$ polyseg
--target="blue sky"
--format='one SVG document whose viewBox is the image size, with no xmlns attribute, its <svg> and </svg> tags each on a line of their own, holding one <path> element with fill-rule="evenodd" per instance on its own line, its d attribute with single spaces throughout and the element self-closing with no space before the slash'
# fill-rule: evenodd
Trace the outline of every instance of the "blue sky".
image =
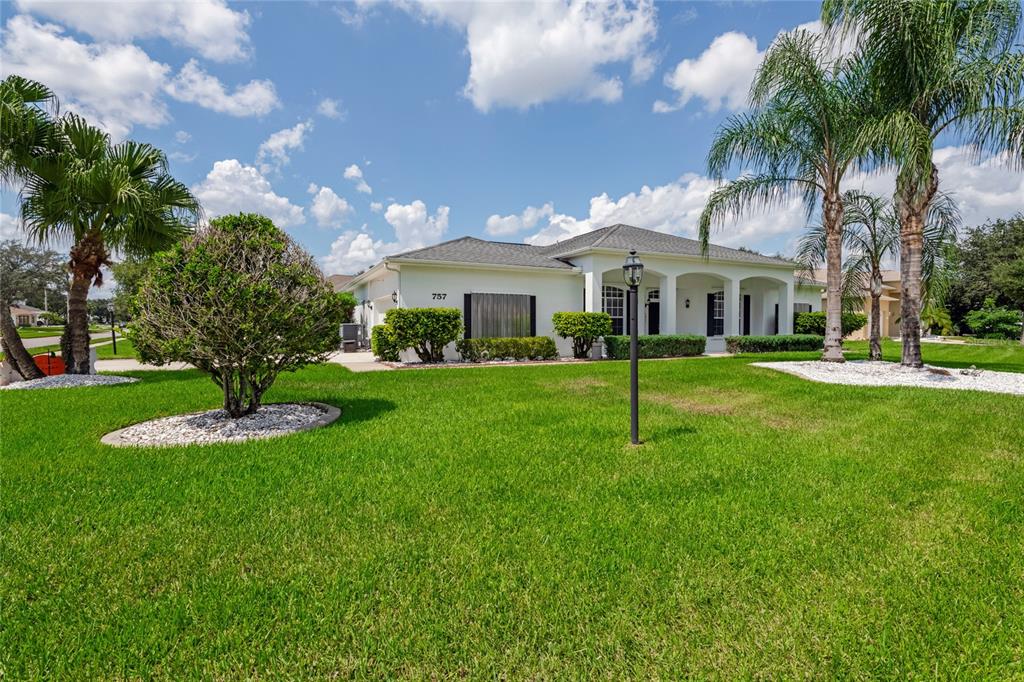
<svg viewBox="0 0 1024 682">
<path fill-rule="evenodd" d="M 712 183 L 703 175 L 705 154 L 715 130 L 725 117 L 740 110 L 760 54 L 780 31 L 812 25 L 820 9 L 816 3 L 498 4 L 407 2 L 402 4 L 303 2 L 84 3 L 22 0 L 2 3 L 2 70 L 40 79 L 56 89 L 65 108 L 81 112 L 120 138 L 131 137 L 158 145 L 169 153 L 172 173 L 195 189 L 209 215 L 245 210 L 267 213 L 316 255 L 328 272 L 356 271 L 391 253 L 463 235 L 543 243 L 619 221 L 689 236 Z M 1024 178 L 991 159 L 980 161 L 950 143 L 937 154 L 945 186 L 954 189 L 967 222 L 1008 215 L 1024 204 Z M 715 241 L 772 252 L 790 252 L 805 218 L 796 200 L 770 214 L 753 216 L 716 234 Z M 16 201 L 10 191 L 3 194 L 1 231 L 15 231 Z M 878 192 L 888 192 L 891 177 L 851 178 Z"/>
</svg>

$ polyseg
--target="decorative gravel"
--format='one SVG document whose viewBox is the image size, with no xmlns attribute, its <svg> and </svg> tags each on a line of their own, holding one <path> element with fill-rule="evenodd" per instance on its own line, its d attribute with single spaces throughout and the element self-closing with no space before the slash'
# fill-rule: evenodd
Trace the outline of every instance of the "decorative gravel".
<svg viewBox="0 0 1024 682">
<path fill-rule="evenodd" d="M 24 390 L 47 389 L 70 388 L 88 386 L 100 386 L 132 383 L 137 382 L 138 378 L 118 376 L 93 374 L 89 375 L 81 374 L 64 374 L 55 375 L 27 381 L 21 381 L 0 387 L 4 390 Z"/>
<path fill-rule="evenodd" d="M 237 442 L 275 437 L 330 424 L 340 416 L 338 408 L 320 403 L 300 404 L 282 403 L 261 406 L 255 414 L 233 419 L 222 409 L 198 413 L 161 418 L 133 425 L 106 435 L 101 439 L 105 444 L 124 447 L 137 446 L 164 446 Z"/>
<path fill-rule="evenodd" d="M 869 386 L 903 386 L 982 391 L 1024 395 L 1024 373 L 1002 372 L 988 370 L 940 368 L 927 366 L 921 369 L 905 368 L 897 363 L 885 362 L 855 361 L 843 363 L 833 363 L 817 361 L 794 361 L 790 362 L 756 362 L 750 364 L 792 374 L 807 379 L 826 383 Z"/>
</svg>

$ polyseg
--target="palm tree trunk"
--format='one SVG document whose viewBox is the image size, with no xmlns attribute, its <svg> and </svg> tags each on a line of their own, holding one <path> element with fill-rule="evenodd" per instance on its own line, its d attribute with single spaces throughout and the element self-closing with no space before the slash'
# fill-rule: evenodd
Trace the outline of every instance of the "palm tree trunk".
<svg viewBox="0 0 1024 682">
<path fill-rule="evenodd" d="M 873 361 L 881 360 L 882 356 L 881 352 L 880 337 L 880 296 L 873 293 L 871 295 L 871 309 L 870 313 L 871 317 L 869 334 L 870 336 L 870 344 L 869 359 Z"/>
<path fill-rule="evenodd" d="M 826 232 L 826 281 L 827 285 L 826 300 L 826 322 L 823 361 L 832 362 L 845 362 L 842 352 L 842 231 L 843 207 L 837 193 L 826 195 L 823 204 L 823 222 Z"/>
<path fill-rule="evenodd" d="M 26 349 L 10 315 L 9 308 L 9 302 L 3 300 L 0 304 L 0 332 L 2 336 L 3 350 L 6 360 L 15 371 L 27 380 L 42 378 L 44 374 L 35 364 L 30 354 Z"/>
<path fill-rule="evenodd" d="M 89 363 L 89 338 L 88 327 L 87 298 L 90 285 L 90 279 L 75 273 L 72 278 L 68 296 L 69 315 L 67 326 L 70 336 L 70 344 L 71 356 L 64 358 L 66 373 L 71 374 L 88 374 L 90 370 Z"/>
<path fill-rule="evenodd" d="M 919 368 L 923 366 L 921 351 L 922 263 L 923 252 L 925 215 L 938 186 L 936 169 L 933 164 L 926 186 L 919 190 L 921 183 L 902 177 L 898 179 L 895 199 L 900 220 L 901 324 L 902 354 L 901 366 Z"/>
<path fill-rule="evenodd" d="M 71 282 L 68 301 L 69 309 L 67 328 L 70 333 L 71 358 L 65 358 L 66 372 L 72 374 L 88 374 L 90 370 L 89 364 L 89 331 L 87 305 L 88 292 L 92 282 L 98 285 L 102 283 L 102 266 L 109 264 L 109 256 L 98 226 L 85 234 L 71 249 L 69 268 L 71 272 Z M 97 222 L 102 226 L 102 220 Z"/>
</svg>

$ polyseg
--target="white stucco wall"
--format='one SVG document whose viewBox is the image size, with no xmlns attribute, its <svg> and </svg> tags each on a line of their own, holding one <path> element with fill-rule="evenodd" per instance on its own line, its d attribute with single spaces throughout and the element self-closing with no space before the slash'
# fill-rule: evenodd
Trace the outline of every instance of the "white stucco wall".
<svg viewBox="0 0 1024 682">
<path fill-rule="evenodd" d="M 819 285 L 796 285 L 794 301 L 796 303 L 811 304 L 811 311 L 820 312 L 823 308 L 823 302 L 822 297 L 825 289 Z"/>
<path fill-rule="evenodd" d="M 397 291 L 400 307 L 451 307 L 462 311 L 466 293 L 504 293 L 536 296 L 536 335 L 553 337 L 562 355 L 571 355 L 571 342 L 556 337 L 550 319 L 556 311 L 601 310 L 601 287 L 608 284 L 625 288 L 621 268 L 624 257 L 621 253 L 593 252 L 571 259 L 579 271 L 568 271 L 457 265 L 451 264 L 389 263 L 352 289 L 358 300 L 373 303 L 356 309 L 357 321 L 366 320 L 368 333 L 373 325 L 382 323 L 385 312 L 393 306 L 392 293 Z M 793 271 L 781 266 L 706 261 L 690 257 L 665 257 L 640 253 L 646 271 L 639 289 L 638 323 L 641 334 L 648 333 L 646 294 L 654 288 L 660 292 L 660 334 L 707 334 L 707 293 L 723 290 L 726 300 L 725 334 L 709 339 L 708 351 L 724 350 L 724 336 L 743 332 L 739 320 L 744 295 L 751 295 L 750 334 L 772 334 L 775 326 L 775 304 L 780 306 L 779 334 L 791 333 L 793 302 L 811 302 L 818 296 L 816 309 L 820 308 L 820 294 L 813 288 L 795 287 Z M 453 345 L 446 350 L 446 357 L 457 358 Z M 405 352 L 409 360 L 416 359 L 410 350 Z"/>
<path fill-rule="evenodd" d="M 357 300 L 375 295 L 373 309 L 369 316 L 372 325 L 382 323 L 384 312 L 392 307 L 391 296 L 393 291 L 399 291 L 399 306 L 404 307 L 449 307 L 463 311 L 465 293 L 497 293 L 531 295 L 536 297 L 536 332 L 538 336 L 548 336 L 554 339 L 561 355 L 571 355 L 571 341 L 556 337 L 552 324 L 553 313 L 563 311 L 578 311 L 583 309 L 584 279 L 581 273 L 568 271 L 545 272 L 537 270 L 480 268 L 402 263 L 391 265 L 401 272 L 390 272 L 379 281 L 375 280 L 354 290 Z M 444 351 L 447 359 L 458 359 L 453 343 Z M 406 351 L 402 359 L 412 361 L 417 358 L 412 351 Z"/>
</svg>

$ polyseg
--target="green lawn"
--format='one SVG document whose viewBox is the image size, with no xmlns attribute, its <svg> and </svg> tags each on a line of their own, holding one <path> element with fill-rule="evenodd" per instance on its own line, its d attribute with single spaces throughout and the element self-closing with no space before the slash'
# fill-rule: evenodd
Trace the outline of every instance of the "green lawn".
<svg viewBox="0 0 1024 682">
<path fill-rule="evenodd" d="M 924 363 L 940 366 L 955 367 L 967 367 L 974 365 L 979 368 L 1000 371 L 1024 371 L 1024 345 L 1017 343 L 1002 342 L 974 345 L 965 345 L 925 342 L 921 344 Z M 843 346 L 850 351 L 845 355 L 849 359 L 868 359 L 868 341 L 846 341 Z M 883 359 L 899 363 L 901 356 L 901 344 L 884 338 L 882 345 Z"/>
<path fill-rule="evenodd" d="M 60 336 L 63 332 L 64 326 L 42 326 L 38 327 L 18 327 L 18 335 L 25 339 L 41 338 L 51 336 Z M 105 331 L 109 331 L 109 326 L 97 325 L 90 325 L 90 333 Z"/>
<path fill-rule="evenodd" d="M 108 343 L 97 348 L 97 359 L 101 360 L 112 359 L 135 359 L 135 354 L 134 349 L 130 341 L 124 338 L 118 337 L 117 342 L 117 351 L 116 355 L 112 344 Z"/>
<path fill-rule="evenodd" d="M 0 392 L 3 467 L 0 668 L 8 678 L 568 678 L 1020 678 L 1024 672 L 1024 398 L 971 392 L 824 385 L 748 365 L 750 357 L 642 362 L 642 448 L 628 447 L 628 363 L 353 373 L 332 365 L 283 377 L 267 396 L 270 401 L 319 400 L 342 407 L 342 419 L 328 428 L 253 444 L 123 451 L 99 445 L 101 434 L 141 420 L 217 406 L 217 387 L 198 372 L 139 372 L 140 384 L 68 391 Z"/>
</svg>

